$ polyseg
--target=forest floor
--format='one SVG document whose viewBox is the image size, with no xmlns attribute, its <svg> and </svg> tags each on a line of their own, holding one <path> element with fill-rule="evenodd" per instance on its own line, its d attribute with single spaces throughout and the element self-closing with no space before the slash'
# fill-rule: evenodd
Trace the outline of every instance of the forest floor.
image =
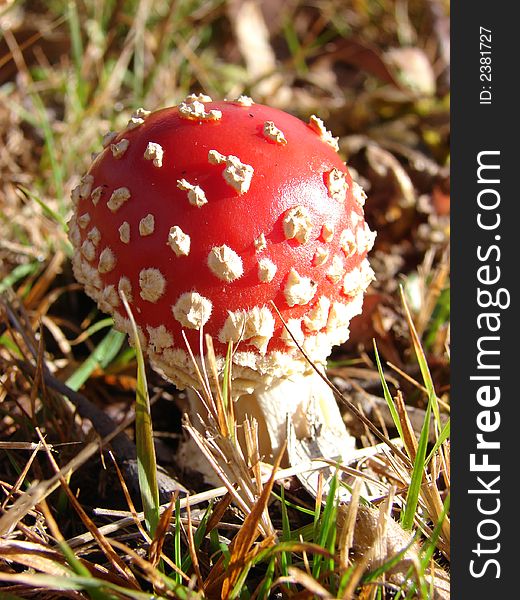
<svg viewBox="0 0 520 600">
<path fill-rule="evenodd" d="M 449 4 L 440 0 L 263 1 L 239 0 L 141 0 L 7 1 L 0 5 L 0 598 L 357 598 L 449 598 L 450 377 Z M 181 393 L 147 364 L 145 381 L 137 368 L 140 357 L 82 290 L 73 277 L 67 226 L 72 210 L 70 195 L 108 131 L 122 128 L 136 107 L 157 108 L 177 104 L 190 92 L 202 92 L 218 100 L 245 94 L 304 119 L 317 114 L 339 140 L 340 154 L 366 192 L 365 218 L 378 237 L 369 257 L 376 276 L 365 297 L 363 313 L 352 322 L 350 339 L 331 354 L 326 374 L 342 395 L 372 422 L 380 437 L 342 406 L 346 424 L 356 439 L 356 450 L 346 470 L 353 482 L 351 501 L 338 500 L 339 474 L 314 495 L 302 484 L 297 472 L 244 466 L 250 480 L 224 481 L 216 489 L 178 463 L 176 451 L 182 435 Z M 144 384 L 150 402 L 156 457 L 160 469 L 158 519 L 153 527 L 140 511 L 155 508 L 141 501 L 136 455 L 136 428 L 151 432 L 136 416 L 136 399 Z"/>
</svg>

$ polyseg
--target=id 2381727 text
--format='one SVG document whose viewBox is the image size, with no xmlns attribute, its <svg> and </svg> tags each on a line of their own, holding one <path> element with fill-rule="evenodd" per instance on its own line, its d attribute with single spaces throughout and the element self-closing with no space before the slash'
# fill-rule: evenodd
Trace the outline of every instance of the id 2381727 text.
<svg viewBox="0 0 520 600">
<path fill-rule="evenodd" d="M 479 103 L 482 105 L 490 105 L 492 102 L 492 30 L 484 27 L 480 26 L 479 40 L 480 62 L 480 86 Z"/>
</svg>

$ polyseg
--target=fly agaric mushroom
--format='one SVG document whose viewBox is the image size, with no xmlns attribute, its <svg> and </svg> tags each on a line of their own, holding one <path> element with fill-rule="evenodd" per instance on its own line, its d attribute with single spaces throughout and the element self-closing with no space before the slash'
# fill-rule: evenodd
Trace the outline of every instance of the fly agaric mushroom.
<svg viewBox="0 0 520 600">
<path fill-rule="evenodd" d="M 337 152 L 338 143 L 315 115 L 306 123 L 282 111 L 259 104 L 244 96 L 235 101 L 213 102 L 207 95 L 190 96 L 178 106 L 152 112 L 137 110 L 124 131 L 105 136 L 103 149 L 73 192 L 74 214 L 70 223 L 70 238 L 75 249 L 73 272 L 102 310 L 112 315 L 117 329 L 131 334 L 129 322 L 119 295 L 124 292 L 137 322 L 140 339 L 152 363 L 180 388 L 198 387 L 197 373 L 185 346 L 183 332 L 196 355 L 202 330 L 212 336 L 218 365 L 223 369 L 229 341 L 233 341 L 233 390 L 236 416 L 252 415 L 259 421 L 260 451 L 267 459 L 277 453 L 291 426 L 297 440 L 317 439 L 330 455 L 343 455 L 353 444 L 332 393 L 299 350 L 295 339 L 321 371 L 332 348 L 348 339 L 350 318 L 361 312 L 364 292 L 374 276 L 366 257 L 375 240 L 363 217 L 364 191 L 353 180 Z M 190 394 L 192 415 L 201 409 L 194 394 Z"/>
</svg>

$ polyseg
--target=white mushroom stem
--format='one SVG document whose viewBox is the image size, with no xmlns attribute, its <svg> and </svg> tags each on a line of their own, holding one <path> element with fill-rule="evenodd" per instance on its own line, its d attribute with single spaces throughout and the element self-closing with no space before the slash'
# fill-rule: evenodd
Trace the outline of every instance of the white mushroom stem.
<svg viewBox="0 0 520 600">
<path fill-rule="evenodd" d="M 288 462 L 292 464 L 294 455 L 306 454 L 310 458 L 324 457 L 341 460 L 347 457 L 354 446 L 355 441 L 346 428 L 337 403 L 331 389 L 315 371 L 308 374 L 282 378 L 270 385 L 257 388 L 254 393 L 242 396 L 237 402 L 235 411 L 240 424 L 242 415 L 253 415 L 259 422 L 259 438 L 260 451 L 264 453 L 264 460 L 270 462 L 278 453 L 284 442 L 288 443 Z M 310 456 L 309 448 L 313 449 Z"/>
<path fill-rule="evenodd" d="M 340 461 L 347 458 L 354 447 L 355 440 L 347 430 L 338 406 L 331 389 L 315 371 L 307 374 L 281 378 L 269 385 L 258 385 L 252 393 L 243 394 L 236 398 L 234 407 L 236 423 L 240 426 L 247 416 L 256 418 L 258 425 L 260 454 L 265 462 L 271 462 L 277 455 L 284 443 L 288 441 L 286 464 L 293 464 L 296 458 L 304 456 L 308 459 L 323 457 Z M 200 422 L 197 413 L 204 417 L 205 411 L 196 393 L 189 389 L 190 410 L 193 424 Z"/>
</svg>

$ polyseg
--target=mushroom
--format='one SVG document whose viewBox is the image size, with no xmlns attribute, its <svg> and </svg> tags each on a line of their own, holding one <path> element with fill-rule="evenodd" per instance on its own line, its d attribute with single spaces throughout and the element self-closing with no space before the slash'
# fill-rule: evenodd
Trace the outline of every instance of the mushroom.
<svg viewBox="0 0 520 600">
<path fill-rule="evenodd" d="M 233 341 L 232 370 L 236 420 L 249 414 L 259 421 L 260 451 L 266 460 L 275 456 L 289 433 L 295 444 L 318 440 L 316 453 L 344 457 L 353 446 L 333 394 L 301 352 L 300 347 L 322 373 L 332 348 L 348 339 L 350 319 L 361 311 L 364 293 L 374 275 L 366 258 L 375 238 L 363 218 L 364 191 L 352 179 L 337 151 L 338 142 L 315 115 L 306 123 L 289 114 L 242 97 L 235 101 L 215 102 L 205 95 L 189 96 L 178 106 L 151 112 L 137 110 L 124 131 L 105 135 L 103 149 L 72 193 L 74 213 L 70 222 L 70 238 L 74 247 L 73 272 L 102 310 L 112 315 L 117 329 L 132 334 L 120 296 L 123 291 L 133 311 L 142 345 L 150 359 L 179 389 L 196 388 L 199 383 L 184 338 L 197 356 L 202 331 L 212 336 L 218 366 L 223 370 L 229 343 Z M 191 416 L 203 411 L 195 393 L 189 393 Z"/>
</svg>

